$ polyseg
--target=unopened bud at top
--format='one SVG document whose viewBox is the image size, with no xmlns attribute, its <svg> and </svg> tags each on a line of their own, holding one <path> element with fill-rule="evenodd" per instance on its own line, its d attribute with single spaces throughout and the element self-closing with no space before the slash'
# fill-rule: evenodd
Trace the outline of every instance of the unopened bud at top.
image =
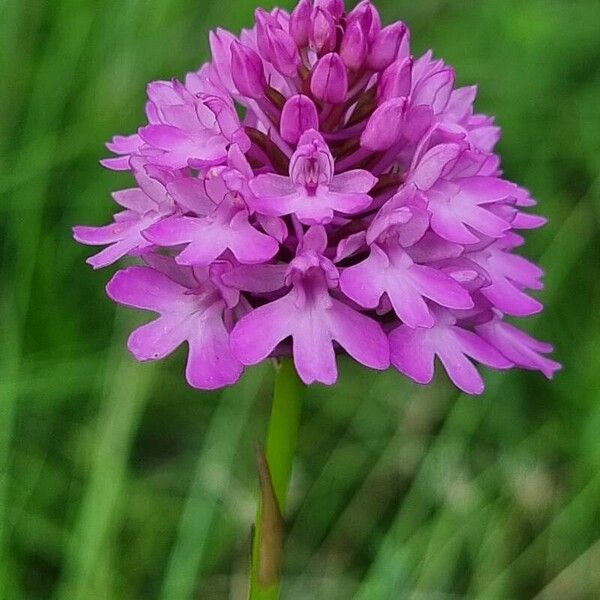
<svg viewBox="0 0 600 600">
<path fill-rule="evenodd" d="M 367 60 L 367 65 L 372 69 L 378 71 L 384 70 L 398 58 L 402 58 L 405 51 L 407 52 L 408 34 L 406 25 L 400 21 L 381 30 L 376 36 L 371 45 L 370 51 Z"/>
<path fill-rule="evenodd" d="M 339 19 L 344 13 L 345 9 L 343 0 L 315 0 L 315 6 L 323 9 L 329 12 L 335 19 Z"/>
<path fill-rule="evenodd" d="M 258 48 L 262 56 L 272 64 L 279 71 L 285 76 L 292 77 L 296 75 L 300 63 L 300 59 L 296 43 L 290 34 L 282 28 L 278 21 L 272 15 L 260 9 L 256 11 L 257 25 L 256 32 Z"/>
<path fill-rule="evenodd" d="M 312 48 L 318 53 L 325 53 L 334 51 L 336 46 L 336 26 L 335 21 L 330 12 L 315 6 L 312 16 L 312 25 L 310 39 Z"/>
<path fill-rule="evenodd" d="M 298 47 L 302 48 L 308 45 L 311 28 L 311 22 L 312 6 L 310 0 L 301 0 L 290 16 L 289 31 L 291 35 Z"/>
<path fill-rule="evenodd" d="M 247 46 L 238 42 L 234 42 L 231 47 L 232 55 L 232 75 L 233 81 L 239 92 L 245 96 L 256 99 L 263 97 L 266 86 L 266 81 L 262 61 L 256 52 Z"/>
<path fill-rule="evenodd" d="M 236 39 L 234 35 L 227 31 L 217 27 L 216 31 L 211 31 L 209 35 L 209 42 L 213 59 L 213 64 L 220 80 L 229 92 L 234 91 L 235 86 L 232 79 L 231 68 L 231 45 Z"/>
<path fill-rule="evenodd" d="M 343 102 L 346 97 L 348 90 L 348 80 L 346 67 L 338 54 L 334 53 L 329 53 L 321 58 L 316 65 L 313 72 L 311 80 L 311 91 L 314 97 L 324 102 L 335 104 Z"/>
<path fill-rule="evenodd" d="M 382 26 L 380 15 L 374 5 L 368 0 L 362 0 L 349 14 L 347 20 L 348 26 L 355 23 L 359 25 L 368 42 L 371 42 L 380 31 Z"/>
<path fill-rule="evenodd" d="M 343 36 L 340 48 L 340 55 L 345 64 L 352 70 L 357 71 L 361 69 L 365 61 L 368 51 L 368 40 L 359 22 L 355 21 L 347 26 Z"/>
<path fill-rule="evenodd" d="M 312 129 L 318 130 L 319 124 L 317 110 L 312 100 L 304 95 L 298 94 L 288 99 L 282 110 L 280 128 L 280 132 L 283 139 L 290 144 L 297 144 L 302 134 L 306 131 Z"/>
</svg>

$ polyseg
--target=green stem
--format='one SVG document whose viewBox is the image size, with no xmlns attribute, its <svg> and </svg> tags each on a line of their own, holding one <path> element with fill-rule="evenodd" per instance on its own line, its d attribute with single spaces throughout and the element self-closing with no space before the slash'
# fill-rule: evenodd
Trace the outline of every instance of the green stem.
<svg viewBox="0 0 600 600">
<path fill-rule="evenodd" d="M 250 584 L 250 600 L 276 600 L 279 596 L 280 583 L 279 570 L 282 558 L 283 534 L 283 522 L 281 516 L 285 509 L 285 502 L 289 485 L 298 434 L 303 386 L 290 359 L 285 357 L 277 364 L 271 413 L 268 428 L 265 455 L 259 452 L 259 467 L 261 482 L 261 496 L 258 503 L 252 548 L 252 558 Z"/>
</svg>

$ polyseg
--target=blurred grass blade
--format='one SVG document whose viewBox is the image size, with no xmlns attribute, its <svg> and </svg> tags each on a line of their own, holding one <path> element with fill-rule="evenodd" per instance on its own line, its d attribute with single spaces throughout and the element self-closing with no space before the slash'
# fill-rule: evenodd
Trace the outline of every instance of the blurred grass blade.
<svg viewBox="0 0 600 600">
<path fill-rule="evenodd" d="M 15 311 L 10 309 L 6 304 L 9 300 L 0 297 L 0 319 L 3 324 L 4 339 L 0 347 L 0 600 L 10 600 L 16 596 L 16 583 L 13 576 L 14 570 L 9 543 L 9 507 L 10 503 L 9 490 L 9 476 L 10 472 L 13 431 L 16 416 L 20 367 L 18 324 Z"/>
<path fill-rule="evenodd" d="M 166 569 L 160 597 L 164 600 L 186 600 L 194 596 L 194 589 L 201 589 L 204 566 L 210 549 L 209 538 L 211 526 L 218 511 L 222 496 L 230 487 L 232 476 L 232 463 L 235 457 L 240 439 L 258 392 L 271 369 L 268 363 L 247 371 L 240 382 L 222 393 L 202 446 L 180 520 L 176 539 Z M 218 486 L 211 485 L 208 492 L 207 478 L 218 477 Z"/>
<path fill-rule="evenodd" d="M 87 600 L 92 597 L 110 600 L 118 595 L 118 590 L 113 590 L 114 581 L 99 581 L 98 568 L 114 546 L 120 520 L 130 450 L 137 431 L 140 418 L 153 389 L 155 367 L 151 365 L 140 365 L 122 348 L 108 361 L 105 375 L 106 383 L 106 393 L 98 419 L 98 425 L 88 483 L 66 556 L 63 579 L 58 591 L 58 600 Z"/>
</svg>

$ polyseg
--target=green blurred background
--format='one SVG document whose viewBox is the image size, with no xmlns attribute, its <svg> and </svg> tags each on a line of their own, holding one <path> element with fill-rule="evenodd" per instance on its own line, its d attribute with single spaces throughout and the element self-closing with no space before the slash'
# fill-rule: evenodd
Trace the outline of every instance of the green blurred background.
<svg viewBox="0 0 600 600">
<path fill-rule="evenodd" d="M 207 58 L 207 30 L 218 25 L 236 30 L 251 23 L 255 0 L 0 0 L 0 598 L 12 600 L 244 599 L 250 525 L 253 517 L 255 490 L 254 443 L 264 436 L 272 377 L 270 364 L 253 370 L 236 389 L 204 395 L 185 386 L 182 352 L 157 365 L 137 365 L 124 350 L 127 332 L 144 317 L 113 307 L 102 290 L 113 269 L 93 273 L 83 262 L 91 250 L 72 243 L 70 226 L 106 222 L 113 209 L 108 192 L 130 184 L 125 175 L 103 171 L 96 162 L 106 154 L 102 143 L 115 133 L 131 133 L 142 121 L 147 81 L 181 76 Z M 480 83 L 479 110 L 495 114 L 505 133 L 500 148 L 507 176 L 531 188 L 551 223 L 529 236 L 525 252 L 546 268 L 545 313 L 524 325 L 554 344 L 565 369 L 551 384 L 535 373 L 486 374 L 489 390 L 480 399 L 459 395 L 441 374 L 429 388 L 414 386 L 395 373 L 373 374 L 342 361 L 340 384 L 335 389 L 313 388 L 307 392 L 291 495 L 284 599 L 389 600 L 409 598 L 600 599 L 600 141 L 600 3 L 596 0 L 379 1 L 386 20 L 404 18 L 412 28 L 415 54 L 430 48 L 456 67 L 460 84 Z"/>
</svg>

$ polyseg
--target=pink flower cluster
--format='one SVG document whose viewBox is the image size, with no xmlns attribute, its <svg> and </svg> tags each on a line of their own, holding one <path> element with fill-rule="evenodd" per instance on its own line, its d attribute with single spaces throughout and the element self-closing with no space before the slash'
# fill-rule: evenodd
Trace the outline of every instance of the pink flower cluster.
<svg viewBox="0 0 600 600">
<path fill-rule="evenodd" d="M 160 316 L 132 333 L 128 347 L 138 360 L 162 359 L 186 341 L 189 347 L 186 379 L 193 387 L 211 389 L 235 383 L 245 368 L 269 357 L 291 353 L 299 376 L 307 383 L 337 381 L 336 353 L 344 351 L 364 365 L 381 371 L 391 365 L 423 385 L 432 380 L 436 355 L 456 385 L 467 393 L 482 393 L 485 384 L 472 361 L 497 369 L 516 367 L 539 370 L 550 378 L 560 365 L 544 356 L 551 349 L 505 321 L 505 316 L 525 317 L 539 312 L 543 306 L 525 291 L 541 289 L 542 270 L 514 252 L 524 242 L 518 231 L 543 226 L 544 219 L 523 211 L 536 204 L 526 190 L 502 178 L 499 159 L 493 150 L 500 134 L 492 118 L 474 113 L 475 87 L 455 88 L 454 70 L 428 52 L 416 60 L 410 53 L 408 28 L 401 21 L 383 28 L 377 9 L 367 0 L 347 13 L 341 0 L 301 0 L 293 12 L 256 10 L 256 25 L 237 36 L 220 29 L 210 35 L 212 60 L 181 81 L 158 81 L 148 85 L 147 124 L 130 136 L 114 138 L 107 146 L 117 156 L 102 162 L 109 169 L 131 171 L 137 186 L 113 194 L 121 209 L 105 227 L 75 227 L 75 239 L 85 244 L 107 246 L 88 261 L 95 268 L 106 266 L 125 256 L 139 256 L 144 264 L 118 271 L 106 288 L 117 303 L 155 312 Z"/>
</svg>

